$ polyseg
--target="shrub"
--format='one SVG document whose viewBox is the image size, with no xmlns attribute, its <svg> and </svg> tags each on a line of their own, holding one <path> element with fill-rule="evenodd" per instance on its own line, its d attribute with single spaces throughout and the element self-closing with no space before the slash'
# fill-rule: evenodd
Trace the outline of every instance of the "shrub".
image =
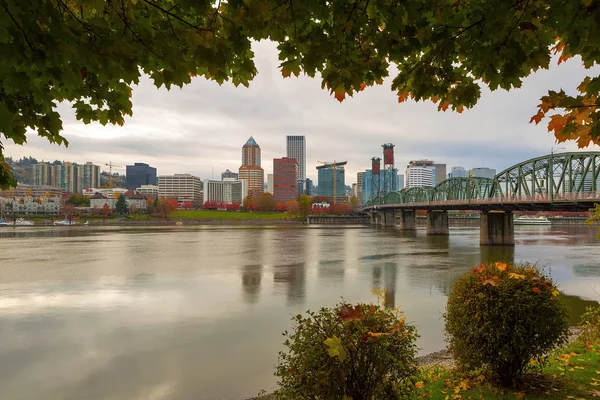
<svg viewBox="0 0 600 400">
<path fill-rule="evenodd" d="M 461 277 L 455 284 L 449 297 L 445 316 L 445 326 L 450 349 L 459 365 L 468 370 L 486 368 L 496 375 L 503 384 L 509 384 L 519 380 L 525 368 L 532 359 L 543 363 L 548 352 L 564 343 L 568 333 L 567 308 L 558 295 L 559 291 L 550 279 L 537 267 L 528 265 L 516 266 L 498 262 L 487 266 L 482 265 Z"/>
<path fill-rule="evenodd" d="M 592 343 L 597 340 L 600 336 L 600 306 L 592 306 L 586 308 L 586 312 L 582 315 L 580 325 L 580 333 L 579 337 L 586 345 Z"/>
<path fill-rule="evenodd" d="M 293 399 L 342 399 L 349 398 L 354 400 L 395 399 L 409 393 L 412 386 L 411 378 L 416 370 L 416 329 L 407 323 L 398 309 L 388 310 L 381 305 L 359 304 L 353 306 L 342 302 L 334 308 L 323 308 L 318 312 L 308 312 L 308 316 L 297 315 L 293 319 L 295 326 L 293 333 L 284 332 L 286 351 L 279 352 L 279 362 L 275 375 L 280 378 L 279 385 L 278 398 Z"/>
</svg>

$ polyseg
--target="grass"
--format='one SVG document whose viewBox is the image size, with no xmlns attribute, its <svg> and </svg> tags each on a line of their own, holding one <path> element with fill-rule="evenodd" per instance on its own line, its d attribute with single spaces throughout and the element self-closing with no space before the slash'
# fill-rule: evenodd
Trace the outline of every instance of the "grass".
<svg viewBox="0 0 600 400">
<path fill-rule="evenodd" d="M 522 383 L 515 388 L 504 388 L 490 381 L 486 376 L 479 374 L 462 374 L 456 370 L 447 370 L 436 367 L 423 369 L 419 378 L 422 383 L 422 387 L 417 389 L 419 397 L 431 399 L 488 399 L 492 400 L 517 399 L 542 399 L 551 400 L 600 398 L 600 340 L 587 348 L 578 340 L 552 354 L 547 365 L 541 370 L 537 369 L 525 375 Z"/>
<path fill-rule="evenodd" d="M 228 211 L 206 210 L 178 210 L 170 213 L 169 217 L 185 220 L 283 220 L 291 218 L 286 213 L 276 212 L 238 212 Z"/>
</svg>

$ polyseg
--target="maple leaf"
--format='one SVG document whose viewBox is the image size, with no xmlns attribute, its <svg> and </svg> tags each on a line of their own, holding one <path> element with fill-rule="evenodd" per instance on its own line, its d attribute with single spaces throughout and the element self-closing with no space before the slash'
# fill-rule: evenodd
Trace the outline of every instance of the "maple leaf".
<svg viewBox="0 0 600 400">
<path fill-rule="evenodd" d="M 401 92 L 398 97 L 398 103 L 403 103 L 408 97 L 408 92 Z"/>
<path fill-rule="evenodd" d="M 347 354 L 344 348 L 341 343 L 341 341 L 338 337 L 334 335 L 334 336 L 325 340 L 324 344 L 329 347 L 328 352 L 331 357 L 338 357 L 340 361 L 345 361 Z"/>
<path fill-rule="evenodd" d="M 539 124 L 545 115 L 545 113 L 541 110 L 539 110 L 537 114 L 531 117 L 530 121 L 529 121 L 530 123 L 535 122 L 537 126 L 537 124 Z"/>
<path fill-rule="evenodd" d="M 554 114 L 556 115 L 552 115 L 550 120 L 548 124 L 548 131 L 553 131 L 556 133 L 566 126 L 565 125 L 568 123 L 568 116 L 564 116 L 559 114 Z"/>
<path fill-rule="evenodd" d="M 450 104 L 446 101 L 443 101 L 438 107 L 438 111 L 446 111 L 448 109 L 449 105 Z"/>
<path fill-rule="evenodd" d="M 359 91 L 363 91 L 366 87 L 366 86 L 365 82 L 362 82 L 358 90 Z"/>
<path fill-rule="evenodd" d="M 516 394 L 515 392 L 515 398 L 518 399 L 522 399 L 525 395 L 525 394 L 521 392 L 517 392 Z"/>
<path fill-rule="evenodd" d="M 540 288 L 536 287 L 532 288 L 532 291 L 537 294 L 541 294 L 542 292 Z"/>
<path fill-rule="evenodd" d="M 399 319 L 396 324 L 393 325 L 386 331 L 390 334 L 399 333 L 397 332 L 402 332 L 402 331 L 404 327 L 404 323 L 406 319 L 404 316 L 403 318 Z"/>
<path fill-rule="evenodd" d="M 509 268 L 508 264 L 499 261 L 495 263 L 495 267 L 500 271 L 505 271 Z"/>
<path fill-rule="evenodd" d="M 419 389 L 423 388 L 424 386 L 424 382 L 420 381 L 416 383 L 415 382 L 415 387 Z"/>
<path fill-rule="evenodd" d="M 493 277 L 483 280 L 483 285 L 488 285 L 496 287 L 500 279 L 498 276 L 491 276 Z"/>
<path fill-rule="evenodd" d="M 471 387 L 468 380 L 463 380 L 454 388 L 454 392 L 457 393 L 459 393 L 462 389 L 462 391 L 466 391 L 470 389 Z"/>
<path fill-rule="evenodd" d="M 282 75 L 285 78 L 290 77 L 291 73 L 291 70 L 287 69 L 285 67 L 281 69 Z"/>
<path fill-rule="evenodd" d="M 523 275 L 515 273 L 509 273 L 509 278 L 514 279 L 525 279 L 525 275 Z"/>
<path fill-rule="evenodd" d="M 346 91 L 342 88 L 339 88 L 334 91 L 334 96 L 340 103 L 344 100 L 346 95 Z"/>
<path fill-rule="evenodd" d="M 486 265 L 482 264 L 481 265 L 474 269 L 472 270 L 473 274 L 477 274 L 483 272 L 485 270 L 485 266 Z"/>
<path fill-rule="evenodd" d="M 343 309 L 337 313 L 339 318 L 346 322 L 355 321 L 359 321 L 365 318 L 361 305 L 357 305 L 353 307 L 345 305 Z"/>
</svg>

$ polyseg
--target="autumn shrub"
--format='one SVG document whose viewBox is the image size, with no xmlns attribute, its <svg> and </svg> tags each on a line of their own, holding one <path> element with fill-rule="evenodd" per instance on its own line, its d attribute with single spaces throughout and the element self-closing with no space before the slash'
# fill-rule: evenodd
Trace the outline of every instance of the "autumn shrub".
<svg viewBox="0 0 600 400">
<path fill-rule="evenodd" d="M 586 308 L 586 312 L 582 315 L 580 323 L 580 333 L 579 337 L 585 344 L 589 344 L 594 342 L 600 338 L 600 306 L 592 306 Z"/>
<path fill-rule="evenodd" d="M 332 308 L 323 308 L 318 312 L 308 312 L 307 316 L 298 315 L 294 317 L 295 327 L 291 333 L 284 332 L 286 351 L 279 352 L 279 362 L 275 373 L 279 378 L 278 398 L 289 399 L 351 399 L 355 400 L 388 399 L 397 399 L 411 393 L 413 377 L 416 371 L 416 329 L 407 323 L 398 309 L 388 310 L 381 304 L 357 304 L 353 306 L 343 302 Z"/>
<path fill-rule="evenodd" d="M 537 266 L 525 265 L 511 265 L 500 262 L 494 264 L 482 265 L 461 277 L 454 285 L 448 300 L 445 317 L 445 326 L 449 347 L 459 366 L 467 370 L 485 368 L 498 377 L 503 385 L 518 382 L 531 359 L 543 364 L 549 351 L 563 344 L 566 340 L 568 332 L 568 316 L 566 306 L 558 295 L 559 291 L 552 281 Z"/>
</svg>

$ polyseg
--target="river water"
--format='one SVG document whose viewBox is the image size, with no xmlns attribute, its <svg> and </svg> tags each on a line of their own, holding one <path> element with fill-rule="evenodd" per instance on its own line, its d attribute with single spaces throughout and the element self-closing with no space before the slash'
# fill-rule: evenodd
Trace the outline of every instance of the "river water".
<svg viewBox="0 0 600 400">
<path fill-rule="evenodd" d="M 478 228 L 452 228 L 449 237 L 425 236 L 424 229 L 413 232 L 365 227 L 248 227 L 244 226 L 0 228 L 0 399 L 243 399 L 276 388 L 273 372 L 282 341 L 281 331 L 290 328 L 290 315 L 335 304 L 342 298 L 350 302 L 375 300 L 369 289 L 386 287 L 392 301 L 406 312 L 407 320 L 418 326 L 420 354 L 444 348 L 442 316 L 450 287 L 457 276 L 480 263 L 499 259 L 534 262 L 543 265 L 566 293 L 596 300 L 600 291 L 600 244 L 590 227 L 576 226 L 517 227 L 515 248 L 480 248 Z"/>
</svg>

